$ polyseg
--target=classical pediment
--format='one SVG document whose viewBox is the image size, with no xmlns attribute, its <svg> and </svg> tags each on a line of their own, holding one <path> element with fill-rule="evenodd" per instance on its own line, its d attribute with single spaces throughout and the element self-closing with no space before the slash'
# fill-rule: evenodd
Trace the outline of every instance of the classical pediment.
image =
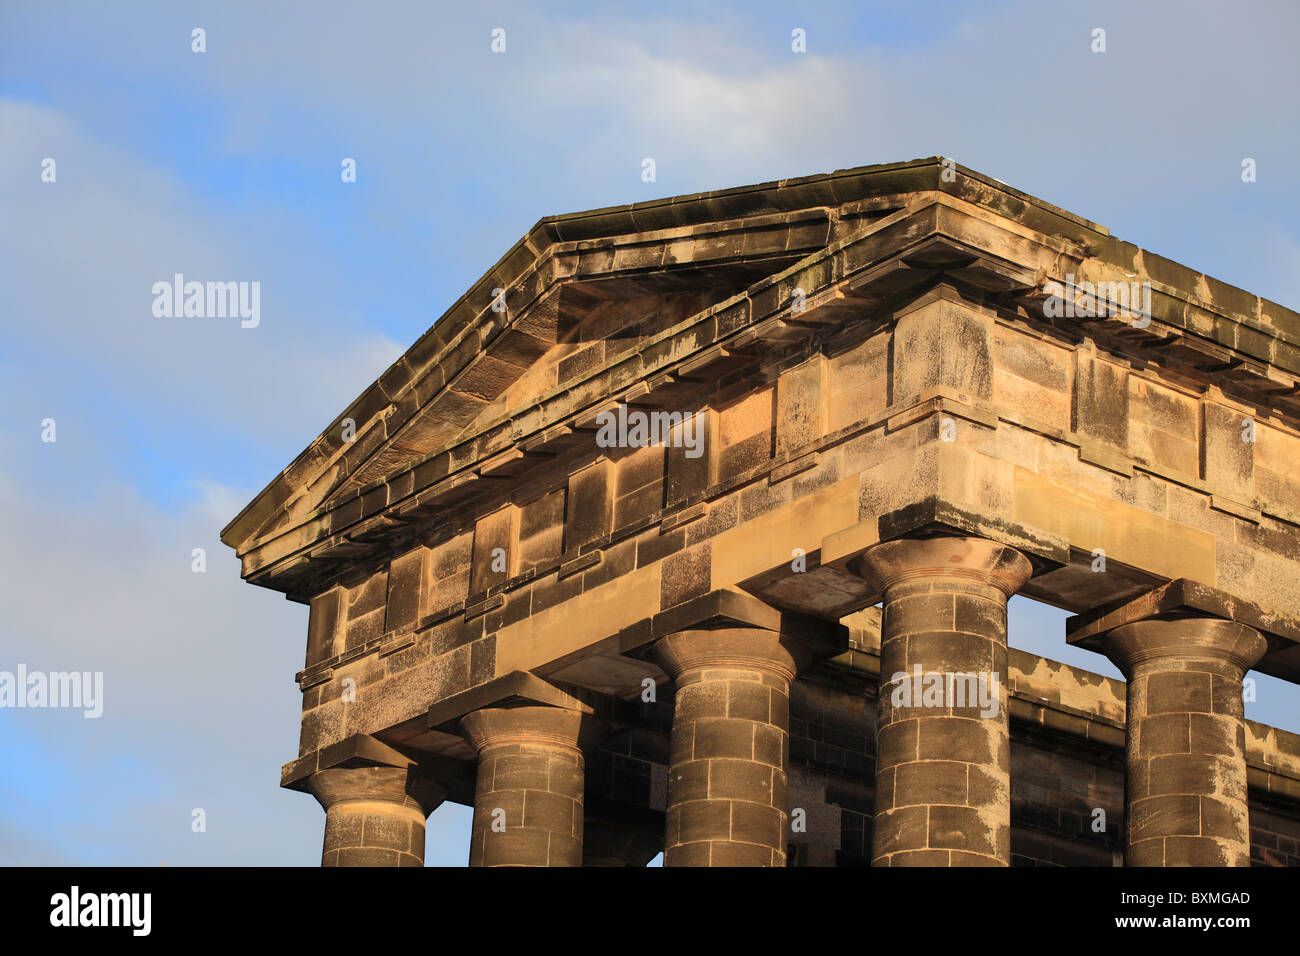
<svg viewBox="0 0 1300 956">
<path fill-rule="evenodd" d="M 1167 375 L 1217 387 L 1293 421 L 1300 417 L 1300 315 L 1115 239 L 1103 228 L 938 157 L 543 219 L 338 418 L 222 532 L 222 540 L 238 550 L 245 578 L 304 601 L 318 582 L 426 535 L 457 508 L 517 495 L 543 463 L 563 467 L 564 456 L 589 450 L 597 414 L 622 404 L 640 408 L 695 408 L 741 371 L 806 351 L 852 327 L 884 327 L 903 309 L 942 288 L 1004 318 L 1084 336 L 1128 362 L 1159 365 Z M 1099 283 L 1141 284 L 1149 291 L 1149 323 L 1072 302 L 1067 314 L 1056 315 L 1043 301 L 1066 282 L 1088 289 Z"/>
<path fill-rule="evenodd" d="M 298 756 L 283 767 L 282 785 L 311 792 L 327 807 L 326 864 L 417 864 L 423 837 L 410 810 L 443 799 L 475 805 L 471 865 L 643 864 L 662 846 L 667 865 L 769 865 L 866 862 L 1005 865 L 1055 829 L 1050 858 L 1109 865 L 1115 858 L 1086 816 L 1097 805 L 1128 824 L 1130 862 L 1187 863 L 1193 838 L 1208 865 L 1255 858 L 1247 836 L 1296 796 L 1300 738 L 1239 719 L 1249 670 L 1300 681 L 1300 316 L 1112 238 L 1105 229 L 937 158 L 543 220 L 224 531 L 250 581 L 309 604 Z M 1109 656 L 1129 685 L 1008 647 L 1008 599 L 1015 594 L 1074 613 L 1060 639 Z M 1091 796 L 1069 816 L 1055 800 L 1011 801 L 1006 781 L 1067 752 L 1083 767 Z M 1124 799 L 1123 759 L 1131 783 L 1165 781 L 1168 803 Z M 1186 823 L 1186 836 L 1131 839 L 1156 816 Z M 810 807 L 831 824 L 805 836 L 784 823 Z M 1189 779 L 1209 802 L 1187 814 Z M 1012 746 L 1032 757 L 1012 768 Z"/>
</svg>

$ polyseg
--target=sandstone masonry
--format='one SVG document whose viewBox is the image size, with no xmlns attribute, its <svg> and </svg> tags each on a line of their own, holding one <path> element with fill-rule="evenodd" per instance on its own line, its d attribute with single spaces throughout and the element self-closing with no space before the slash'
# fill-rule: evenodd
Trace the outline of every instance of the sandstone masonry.
<svg viewBox="0 0 1300 956">
<path fill-rule="evenodd" d="M 666 865 L 1300 865 L 1300 736 L 1244 720 L 1241 694 L 1252 671 L 1300 681 L 1300 315 L 1116 239 L 1104 228 L 959 166 L 951 183 L 937 157 L 543 219 L 222 531 L 249 581 L 310 606 L 298 757 L 283 767 L 282 785 L 313 794 L 325 810 L 324 865 L 420 865 L 426 815 L 446 800 L 475 807 L 470 864 L 642 866 L 662 850 Z M 1006 647 L 1006 601 L 1017 593 L 1073 612 L 1064 640 L 1108 656 L 1126 676 L 1122 683 Z M 1000 690 L 996 709 L 945 698 L 894 700 L 897 673 L 971 675 Z M 1120 282 L 1143 289 L 1143 317 L 1057 302 L 1070 289 Z M 681 429 L 654 442 L 597 440 L 603 423 L 647 419 Z"/>
</svg>

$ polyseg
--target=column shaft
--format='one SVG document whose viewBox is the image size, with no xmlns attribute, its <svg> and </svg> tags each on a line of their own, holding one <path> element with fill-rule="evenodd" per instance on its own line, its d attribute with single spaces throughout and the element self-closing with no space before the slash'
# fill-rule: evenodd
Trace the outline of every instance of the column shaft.
<svg viewBox="0 0 1300 956">
<path fill-rule="evenodd" d="M 876 765 L 876 810 L 873 829 L 872 865 L 1004 866 L 1010 863 L 1010 780 L 1009 723 L 1006 696 L 1006 607 L 1008 598 L 1030 577 L 1031 564 L 1015 550 L 981 539 L 948 537 L 879 544 L 864 556 L 860 571 L 884 590 Z"/>
<path fill-rule="evenodd" d="M 461 725 L 479 754 L 470 856 L 470 866 L 582 866 L 584 760 L 578 741 L 583 715 L 577 711 L 545 706 L 522 706 L 510 708 L 485 708 L 463 717 Z"/>
<path fill-rule="evenodd" d="M 664 859 L 665 866 L 785 866 L 788 803 L 789 692 L 797 667 L 791 652 L 782 646 L 779 634 L 756 628 L 681 631 L 658 642 L 651 653 L 675 681 L 676 695 L 671 740 Z"/>
<path fill-rule="evenodd" d="M 337 767 L 317 772 L 307 781 L 307 787 L 326 810 L 326 820 L 322 866 L 422 866 L 424 862 L 426 816 L 446 797 L 443 789 L 414 770 L 387 766 Z"/>
<path fill-rule="evenodd" d="M 1106 652 L 1127 677 L 1126 778 L 1126 866 L 1249 866 L 1249 840 L 1242 679 L 1267 648 L 1266 640 L 1252 628 L 1234 622 L 1207 618 L 1141 621 L 1116 628 L 1106 638 Z"/>
</svg>

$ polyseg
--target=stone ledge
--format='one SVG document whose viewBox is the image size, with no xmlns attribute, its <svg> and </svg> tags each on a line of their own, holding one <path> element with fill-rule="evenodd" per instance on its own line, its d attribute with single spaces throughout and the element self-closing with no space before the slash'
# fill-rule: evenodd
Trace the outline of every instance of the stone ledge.
<svg viewBox="0 0 1300 956">
<path fill-rule="evenodd" d="M 1248 762 L 1247 769 L 1247 785 L 1249 789 L 1300 802 L 1300 779 L 1282 774 Z"/>
<path fill-rule="evenodd" d="M 769 484 L 775 485 L 785 480 L 817 466 L 819 462 L 819 453 L 814 451 L 770 470 L 768 477 Z"/>
<path fill-rule="evenodd" d="M 597 548 L 560 565 L 557 571 L 557 579 L 561 580 L 586 569 L 601 564 L 603 552 Z"/>
<path fill-rule="evenodd" d="M 660 533 L 665 534 L 677 528 L 692 522 L 707 515 L 708 507 L 707 502 L 702 501 L 662 518 L 660 525 Z"/>
<path fill-rule="evenodd" d="M 1210 494 L 1210 508 L 1234 516 L 1254 524 L 1259 524 L 1262 519 L 1262 513 L 1260 509 L 1224 495 Z"/>
<path fill-rule="evenodd" d="M 501 593 L 466 607 L 464 612 L 465 620 L 468 621 L 501 607 L 505 604 L 505 597 Z"/>
<path fill-rule="evenodd" d="M 514 671 L 461 692 L 436 703 L 428 709 L 426 716 L 428 728 L 454 731 L 453 724 L 468 713 L 488 707 L 534 704 L 578 711 L 589 716 L 595 713 L 594 708 L 561 690 L 543 679 L 525 671 Z"/>
<path fill-rule="evenodd" d="M 839 623 L 776 608 L 742 591 L 720 589 L 662 611 L 651 618 L 650 641 L 685 630 L 737 627 L 751 627 L 771 631 L 809 647 L 817 658 L 843 652 L 848 647 L 848 628 Z"/>
<path fill-rule="evenodd" d="M 379 765 L 400 768 L 417 767 L 421 761 L 365 734 L 356 734 L 283 765 L 281 775 L 281 786 L 290 789 L 305 791 L 305 780 L 318 771 L 341 766 Z"/>
<path fill-rule="evenodd" d="M 987 538 L 1023 552 L 1035 566 L 1036 574 L 1064 566 L 1070 563 L 1069 545 L 1063 538 L 1032 527 L 972 513 L 949 502 L 936 494 L 919 502 L 862 522 L 827 537 L 821 544 L 821 564 L 847 570 L 850 563 L 869 548 L 879 543 L 920 534 L 945 533 Z"/>
<path fill-rule="evenodd" d="M 1091 439 L 1080 437 L 1078 448 L 1078 457 L 1081 462 L 1092 464 L 1124 477 L 1133 477 L 1134 462 L 1127 455 L 1108 445 Z"/>
<path fill-rule="evenodd" d="M 380 644 L 378 649 L 379 655 L 382 658 L 415 645 L 416 641 L 416 635 L 414 631 L 410 631 L 387 640 Z"/>
<path fill-rule="evenodd" d="M 1234 621 L 1252 627 L 1268 636 L 1292 643 L 1300 643 L 1300 619 L 1267 612 L 1255 604 L 1235 597 L 1217 589 L 1185 578 L 1178 578 L 1118 606 L 1100 609 L 1071 617 L 1067 622 L 1067 640 L 1070 644 L 1100 651 L 1102 637 L 1108 632 L 1125 624 L 1171 614 L 1192 613 Z"/>
</svg>

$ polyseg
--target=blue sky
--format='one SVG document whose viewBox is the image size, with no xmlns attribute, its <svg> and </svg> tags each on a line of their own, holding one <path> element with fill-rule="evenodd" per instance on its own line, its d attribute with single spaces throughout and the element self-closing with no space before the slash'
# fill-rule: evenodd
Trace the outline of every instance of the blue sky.
<svg viewBox="0 0 1300 956">
<path fill-rule="evenodd" d="M 1291 3 L 886 4 L 528 5 L 63 3 L 17 0 L 0 6 L 0 390 L 10 412 L 0 426 L 0 571 L 10 586 L 0 668 L 105 670 L 106 714 L 96 722 L 62 711 L 6 711 L 0 721 L 0 861 L 311 864 L 318 859 L 322 816 L 309 797 L 276 789 L 278 766 L 295 755 L 298 705 L 292 676 L 302 663 L 306 609 L 239 582 L 237 562 L 216 539 L 220 528 L 541 216 L 938 153 L 1107 226 L 1117 236 L 1294 308 L 1300 307 L 1295 92 L 1300 14 Z M 262 325 L 251 331 L 223 319 L 168 323 L 152 317 L 150 286 L 175 274 L 262 282 Z M 1012 643 L 1113 675 L 1103 658 L 1064 647 L 1060 612 L 1016 601 Z M 461 865 L 468 854 L 468 810 L 444 806 L 430 818 L 428 862 Z M 1251 716 L 1300 731 L 1293 688 L 1263 679 Z M 58 443 L 38 443 L 40 421 L 56 419 Z M 342 158 L 356 158 L 358 182 L 340 183 Z M 192 808 L 207 810 L 208 832 L 190 832 Z M 1240 161 L 1257 160 L 1258 182 L 1241 183 Z M 492 28 L 506 29 L 506 53 L 489 52 Z M 192 549 L 206 549 L 207 573 L 190 572 Z M 806 30 L 807 53 L 791 53 L 790 31 Z M 191 52 L 192 28 L 206 29 L 207 53 Z M 57 160 L 56 183 L 39 181 L 44 157 Z M 1107 53 L 1090 51 L 1093 28 L 1107 30 Z M 641 182 L 641 160 L 656 159 L 657 182 Z"/>
</svg>

